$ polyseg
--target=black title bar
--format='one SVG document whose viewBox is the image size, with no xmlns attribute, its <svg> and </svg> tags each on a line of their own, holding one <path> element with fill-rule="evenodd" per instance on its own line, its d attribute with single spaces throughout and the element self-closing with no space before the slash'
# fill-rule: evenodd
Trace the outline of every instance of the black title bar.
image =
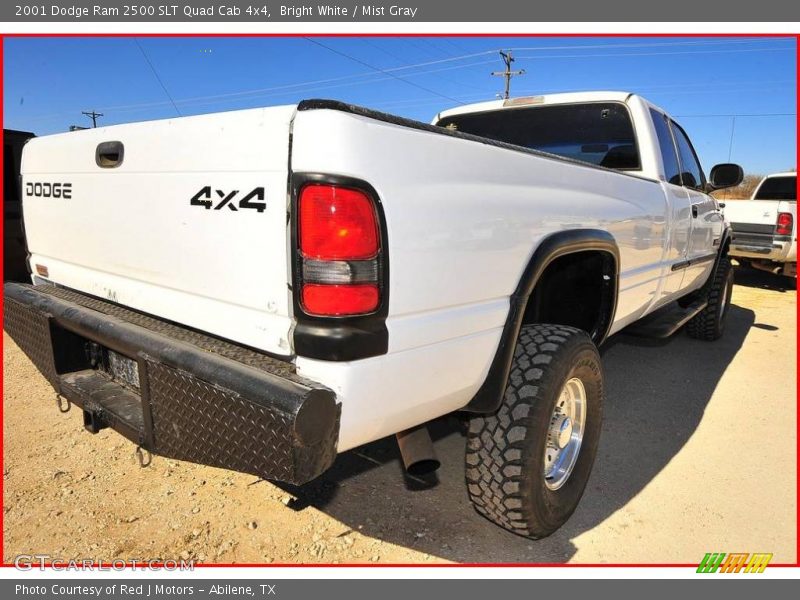
<svg viewBox="0 0 800 600">
<path fill-rule="evenodd" d="M 668 2 L 644 2 L 640 0 L 575 0 L 564 2 L 505 0 L 399 0 L 393 2 L 307 2 L 283 3 L 246 0 L 206 1 L 202 0 L 150 2 L 143 0 L 137 2 L 114 0 L 99 2 L 80 0 L 40 1 L 0 3 L 0 20 L 7 22 L 192 22 L 348 22 L 469 22 L 473 23 L 522 22 L 708 22 L 712 23 L 781 22 L 787 23 L 800 21 L 800 5 L 784 0 L 762 0 L 756 3 L 737 0 L 722 2 L 687 0 L 672 0 Z"/>
</svg>

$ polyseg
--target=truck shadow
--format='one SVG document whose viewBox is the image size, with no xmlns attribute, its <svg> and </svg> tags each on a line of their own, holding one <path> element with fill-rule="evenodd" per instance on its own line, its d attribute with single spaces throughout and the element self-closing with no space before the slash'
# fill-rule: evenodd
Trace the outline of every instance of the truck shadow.
<svg viewBox="0 0 800 600">
<path fill-rule="evenodd" d="M 735 267 L 735 281 L 737 285 L 753 288 L 769 290 L 784 293 L 788 291 L 794 291 L 796 288 L 796 279 L 774 274 L 768 272 L 746 267 L 740 265 Z"/>
<path fill-rule="evenodd" d="M 577 552 L 572 540 L 599 525 L 637 495 L 670 462 L 696 430 L 717 384 L 754 324 L 754 312 L 732 304 L 724 337 L 716 343 L 698 342 L 680 333 L 664 343 L 653 344 L 625 336 L 616 336 L 603 349 L 607 386 L 604 427 L 597 460 L 583 499 L 569 522 L 549 538 L 535 542 L 507 533 L 476 514 L 466 497 L 463 477 L 464 423 L 453 416 L 433 423 L 431 429 L 442 466 L 436 477 L 429 481 L 412 480 L 404 475 L 394 439 L 385 439 L 341 455 L 333 467 L 319 479 L 301 488 L 284 487 L 297 498 L 289 506 L 298 511 L 312 505 L 354 530 L 377 539 L 455 562 L 561 563 L 569 560 Z M 647 552 L 647 540 L 641 540 L 643 553 Z"/>
</svg>

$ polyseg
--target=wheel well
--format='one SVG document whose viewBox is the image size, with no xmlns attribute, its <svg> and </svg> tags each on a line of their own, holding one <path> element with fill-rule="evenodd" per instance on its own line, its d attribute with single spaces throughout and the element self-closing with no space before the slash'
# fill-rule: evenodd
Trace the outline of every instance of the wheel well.
<svg viewBox="0 0 800 600">
<path fill-rule="evenodd" d="M 586 250 L 560 256 L 550 262 L 537 281 L 525 309 L 522 324 L 549 323 L 576 327 L 586 331 L 597 344 L 605 337 L 613 317 L 616 298 L 616 258 L 608 252 L 597 250 Z"/>
</svg>

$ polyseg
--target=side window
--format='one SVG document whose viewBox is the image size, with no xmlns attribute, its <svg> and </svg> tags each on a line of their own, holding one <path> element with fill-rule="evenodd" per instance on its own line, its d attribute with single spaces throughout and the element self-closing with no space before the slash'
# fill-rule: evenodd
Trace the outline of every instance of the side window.
<svg viewBox="0 0 800 600">
<path fill-rule="evenodd" d="M 671 124 L 679 154 L 681 169 L 681 176 L 683 185 L 690 188 L 699 189 L 703 188 L 705 182 L 705 178 L 695 152 L 688 138 L 682 128 L 673 121 Z"/>
<path fill-rule="evenodd" d="M 665 175 L 667 182 L 675 185 L 682 185 L 680 174 L 680 168 L 676 150 L 670 130 L 668 125 L 666 116 L 658 111 L 651 109 L 651 115 L 659 145 L 664 165 Z"/>
</svg>

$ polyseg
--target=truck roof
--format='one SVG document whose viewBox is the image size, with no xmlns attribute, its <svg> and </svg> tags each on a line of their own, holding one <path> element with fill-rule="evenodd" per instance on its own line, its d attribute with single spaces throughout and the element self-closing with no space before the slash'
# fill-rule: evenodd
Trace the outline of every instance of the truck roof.
<svg viewBox="0 0 800 600">
<path fill-rule="evenodd" d="M 560 93 L 532 96 L 519 97 L 507 99 L 500 99 L 477 103 L 467 104 L 442 111 L 435 116 L 434 123 L 446 117 L 462 114 L 491 111 L 506 108 L 521 108 L 533 105 L 580 103 L 585 102 L 625 102 L 634 94 L 623 91 L 592 91 L 590 92 L 578 92 Z"/>
</svg>

